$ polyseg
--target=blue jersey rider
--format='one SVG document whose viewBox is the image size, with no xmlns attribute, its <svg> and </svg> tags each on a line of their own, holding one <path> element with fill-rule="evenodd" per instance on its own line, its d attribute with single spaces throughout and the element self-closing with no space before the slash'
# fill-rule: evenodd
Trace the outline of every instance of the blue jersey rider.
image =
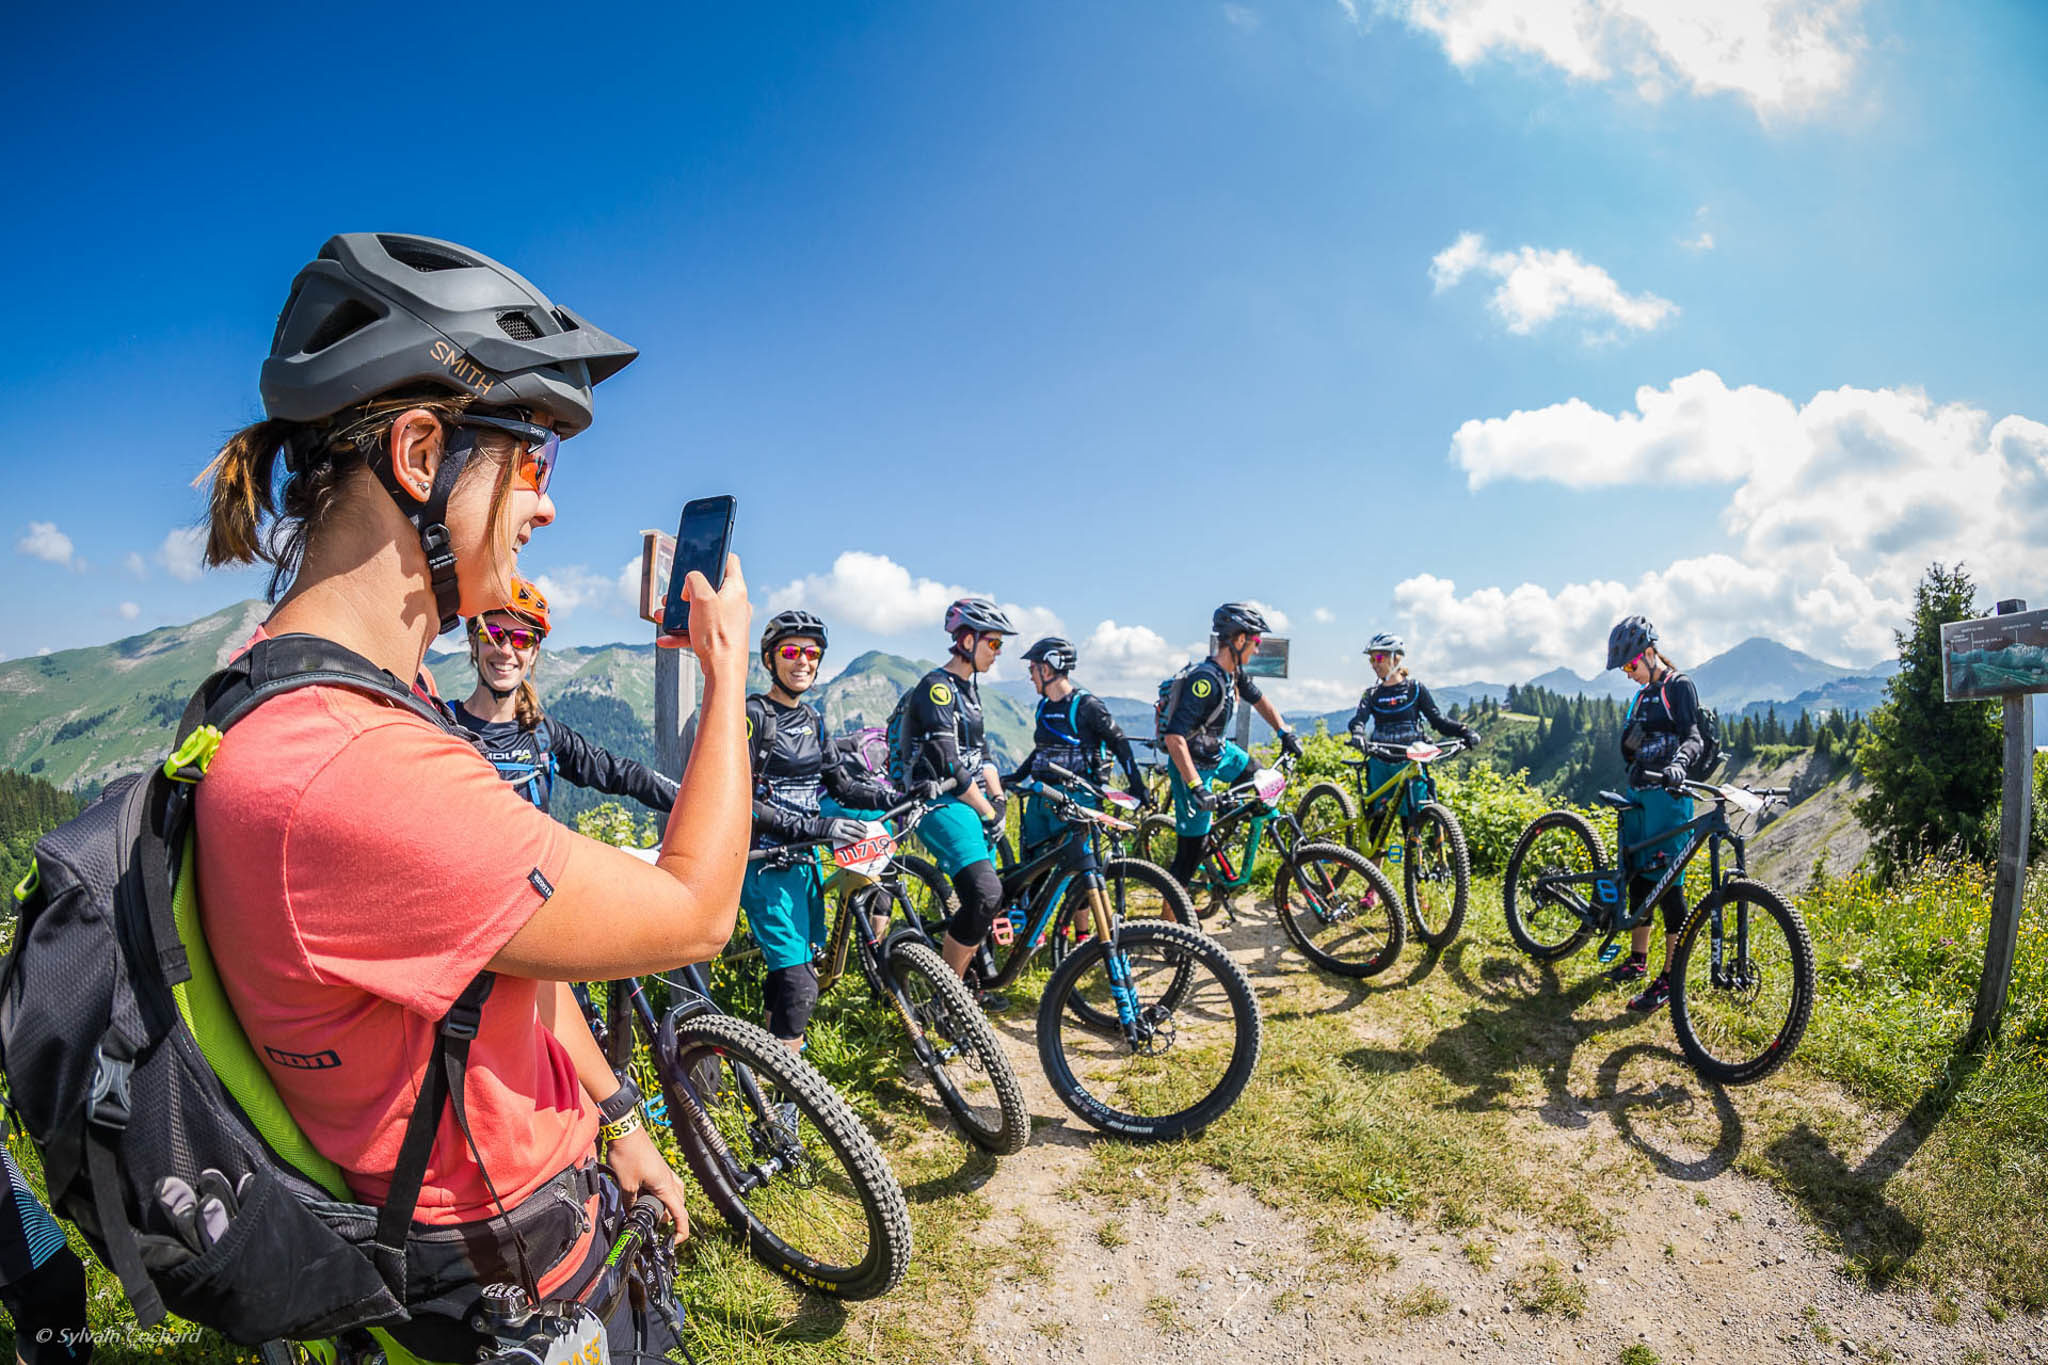
<svg viewBox="0 0 2048 1365">
<path fill-rule="evenodd" d="M 1131 745 L 1101 698 L 1075 685 L 1069 678 L 1079 659 L 1075 645 L 1062 637 L 1045 637 L 1024 651 L 1031 682 L 1042 698 L 1036 708 L 1033 750 L 1019 770 L 1021 775 L 1056 783 L 1039 765 L 1051 763 L 1102 787 L 1110 781 L 1110 756 L 1121 766 L 1131 791 L 1146 809 L 1153 804 L 1138 769 Z M 1063 830 L 1042 799 L 1027 800 L 1021 819 L 1021 841 L 1028 849 Z M 1074 799 L 1090 807 L 1099 806 L 1096 797 L 1085 791 L 1076 791 Z"/>
<path fill-rule="evenodd" d="M 1179 694 L 1164 722 L 1161 745 L 1169 760 L 1177 839 L 1171 874 L 1185 887 L 1200 864 L 1203 839 L 1210 830 L 1217 797 L 1208 787 L 1213 778 L 1229 785 L 1251 767 L 1250 755 L 1224 736 L 1240 700 L 1253 706 L 1277 733 L 1282 751 L 1297 758 L 1302 752 L 1298 739 L 1242 669 L 1257 651 L 1268 624 L 1261 611 L 1249 604 L 1233 602 L 1218 607 L 1211 617 L 1215 645 L 1211 655 L 1188 670 L 1180 681 Z"/>
</svg>

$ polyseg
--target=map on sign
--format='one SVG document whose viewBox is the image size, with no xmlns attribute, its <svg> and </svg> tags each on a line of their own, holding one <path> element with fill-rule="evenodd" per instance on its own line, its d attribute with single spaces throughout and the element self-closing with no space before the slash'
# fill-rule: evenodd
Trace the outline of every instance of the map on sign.
<svg viewBox="0 0 2048 1365">
<path fill-rule="evenodd" d="M 1951 701 L 1997 698 L 2048 691 L 2048 611 L 2038 610 L 1944 624 L 1941 629 L 1945 697 Z"/>
<path fill-rule="evenodd" d="M 1245 675 L 1255 678 L 1288 678 L 1289 648 L 1289 637 L 1267 635 L 1262 638 L 1257 653 L 1247 660 L 1242 670 Z M 1212 656 L 1219 645 L 1213 633 L 1209 638 L 1209 651 Z"/>
<path fill-rule="evenodd" d="M 639 614 L 645 620 L 658 626 L 662 620 L 675 547 L 674 536 L 658 531 L 643 531 L 643 552 L 639 596 Z"/>
</svg>

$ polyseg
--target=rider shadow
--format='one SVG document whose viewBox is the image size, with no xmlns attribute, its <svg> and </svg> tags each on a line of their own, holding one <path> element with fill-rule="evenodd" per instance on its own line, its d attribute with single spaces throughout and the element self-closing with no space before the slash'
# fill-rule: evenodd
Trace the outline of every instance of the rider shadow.
<svg viewBox="0 0 2048 1365">
<path fill-rule="evenodd" d="M 1803 1122 L 1771 1145 L 1764 1155 L 1778 1171 L 1785 1188 L 1840 1244 L 1844 1258 L 1859 1267 L 1873 1288 L 1886 1288 L 1901 1274 L 1925 1240 L 1923 1229 L 1887 1198 L 1886 1188 L 1931 1136 L 1984 1060 L 1979 1052 L 1959 1043 L 1950 1063 L 1898 1123 L 1859 1164 L 1853 1167 L 1831 1148 L 1827 1138 Z"/>
<path fill-rule="evenodd" d="M 775 1358 L 779 1345 L 823 1343 L 841 1337 L 849 1318 L 846 1303 L 818 1292 L 804 1292 L 799 1297 L 794 1311 L 786 1316 L 750 1306 L 723 1309 L 716 1314 L 717 1321 L 739 1341 L 758 1341 L 768 1348 L 768 1358 Z M 686 1324 L 686 1332 L 706 1309 L 693 1308 L 691 1322 Z"/>
<path fill-rule="evenodd" d="M 927 1204 L 980 1189 L 991 1179 L 998 1167 L 997 1158 L 963 1137 L 951 1135 L 950 1139 L 959 1150 L 962 1160 L 960 1165 L 950 1172 L 935 1175 L 901 1186 L 906 1200 L 912 1204 Z M 942 1106 L 929 1106 L 931 1123 L 950 1131 L 950 1117 Z M 1034 1131 L 1039 1125 L 1034 1121 Z"/>
<path fill-rule="evenodd" d="M 1687 1065 L 1682 1054 L 1668 1045 L 1646 1042 L 1626 1045 L 1608 1056 L 1598 1068 L 1596 1096 L 1586 1102 L 1573 1101 L 1581 1113 L 1605 1112 L 1619 1138 L 1650 1161 L 1660 1176 L 1691 1183 L 1708 1180 L 1728 1169 L 1741 1151 L 1745 1136 L 1744 1122 L 1723 1087 L 1707 1084 L 1688 1074 L 1686 1081 L 1670 1080 L 1648 1088 L 1639 1083 L 1622 1088 L 1622 1076 L 1632 1061 L 1651 1058 L 1684 1069 Z M 1684 1120 L 1698 1114 L 1703 1101 L 1712 1110 L 1717 1125 L 1713 1144 L 1696 1157 L 1660 1146 L 1638 1126 L 1637 1117 Z"/>
</svg>

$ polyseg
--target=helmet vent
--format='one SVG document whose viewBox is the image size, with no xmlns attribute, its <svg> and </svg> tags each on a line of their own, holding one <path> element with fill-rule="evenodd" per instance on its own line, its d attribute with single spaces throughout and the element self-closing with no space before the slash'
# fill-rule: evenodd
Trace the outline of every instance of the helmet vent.
<svg viewBox="0 0 2048 1365">
<path fill-rule="evenodd" d="M 474 261 L 416 239 L 389 235 L 380 235 L 378 240 L 395 260 L 423 273 L 451 269 L 469 268 L 474 265 Z"/>
<path fill-rule="evenodd" d="M 305 344 L 303 353 L 310 354 L 322 351 L 378 320 L 381 315 L 375 310 L 358 300 L 350 299 L 342 302 L 323 320 Z"/>
<path fill-rule="evenodd" d="M 497 314 L 497 324 L 506 335 L 516 341 L 529 341 L 537 339 L 541 334 L 530 318 L 518 311 L 508 311 Z"/>
<path fill-rule="evenodd" d="M 579 325 L 573 315 L 563 309 L 557 309 L 553 312 L 555 318 L 565 331 L 574 331 L 579 329 Z"/>
</svg>

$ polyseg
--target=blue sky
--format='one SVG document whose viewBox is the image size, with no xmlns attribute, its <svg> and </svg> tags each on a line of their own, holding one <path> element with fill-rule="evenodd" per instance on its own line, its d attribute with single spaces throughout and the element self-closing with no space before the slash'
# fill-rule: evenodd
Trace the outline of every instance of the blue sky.
<svg viewBox="0 0 2048 1365">
<path fill-rule="evenodd" d="M 835 623 L 835 647 L 938 653 L 937 609 L 956 587 L 987 591 L 1077 638 L 1097 686 L 1137 692 L 1201 637 L 1216 601 L 1247 596 L 1281 609 L 1298 644 L 1290 706 L 1355 696 L 1366 634 L 1401 629 L 1425 678 L 1510 680 L 1562 663 L 1590 674 L 1615 616 L 1648 610 L 1687 659 L 1766 633 L 1845 664 L 1878 657 L 1921 566 L 1964 558 L 1994 593 L 2048 599 L 2048 402 L 2043 399 L 2048 15 L 2036 7 L 1716 0 L 1690 21 L 1649 0 L 1601 0 L 1533 19 L 1486 0 L 1290 4 L 676 6 L 579 25 L 558 8 L 495 6 L 481 40 L 458 11 L 137 13 L 118 26 L 44 9 L 19 22 L 6 150 L 19 193 L 1 225 L 14 319 L 3 340 L 11 385 L 5 653 L 97 643 L 261 592 L 261 577 L 192 572 L 193 477 L 225 434 L 260 415 L 255 376 L 291 275 L 335 230 L 416 230 L 478 247 L 644 351 L 601 395 L 597 426 L 564 449 L 556 523 L 525 554 L 556 594 L 564 643 L 645 638 L 617 584 L 645 525 L 669 527 L 686 497 L 732 491 L 757 603 L 808 603 Z"/>
</svg>

